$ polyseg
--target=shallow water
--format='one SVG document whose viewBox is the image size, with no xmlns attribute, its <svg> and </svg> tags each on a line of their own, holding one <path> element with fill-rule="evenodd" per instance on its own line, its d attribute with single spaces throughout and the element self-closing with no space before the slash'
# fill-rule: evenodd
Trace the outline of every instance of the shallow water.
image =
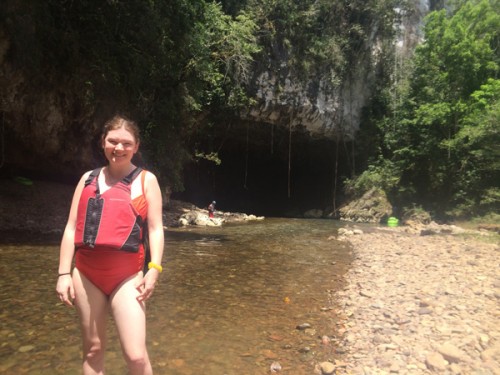
<svg viewBox="0 0 500 375">
<path fill-rule="evenodd" d="M 335 301 L 331 299 L 334 291 L 342 287 L 343 276 L 350 262 L 350 253 L 345 244 L 327 238 L 335 233 L 341 223 L 328 220 L 267 219 L 263 221 L 209 228 L 169 229 L 166 234 L 164 272 L 152 298 L 148 303 L 148 347 L 155 374 L 184 375 L 269 374 L 271 364 L 276 361 L 282 365 L 282 374 L 312 374 L 315 363 L 339 357 L 333 345 L 321 345 L 321 336 L 335 337 Z M 0 374 L 80 374 L 80 334 L 75 310 L 62 306 L 55 294 L 58 248 L 54 245 L 0 245 L 0 323 Z M 107 374 L 127 374 L 117 338 L 110 318 L 109 343 L 106 355 Z M 308 322 L 313 328 L 301 331 L 295 327 Z"/>
</svg>

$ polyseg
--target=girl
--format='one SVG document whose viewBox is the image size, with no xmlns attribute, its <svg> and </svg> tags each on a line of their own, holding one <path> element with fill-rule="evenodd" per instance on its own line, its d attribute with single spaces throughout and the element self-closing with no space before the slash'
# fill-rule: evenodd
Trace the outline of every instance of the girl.
<svg viewBox="0 0 500 375">
<path fill-rule="evenodd" d="M 161 192 L 157 179 L 152 173 L 138 168 L 131 162 L 140 147 L 139 129 L 136 123 L 118 114 L 105 124 L 101 141 L 108 164 L 102 168 L 84 173 L 75 190 L 68 220 L 60 246 L 59 275 L 56 289 L 61 301 L 71 307 L 74 301 L 81 320 L 83 347 L 83 375 L 104 374 L 104 354 L 106 343 L 106 330 L 107 314 L 111 313 L 115 321 L 123 352 L 130 374 L 149 375 L 153 373 L 146 347 L 146 332 L 145 301 L 151 296 L 162 269 L 161 264 L 164 242 Z M 148 232 L 151 259 L 144 275 L 143 270 L 145 255 L 144 236 Z M 73 258 L 75 258 L 75 268 L 71 271 Z"/>
</svg>

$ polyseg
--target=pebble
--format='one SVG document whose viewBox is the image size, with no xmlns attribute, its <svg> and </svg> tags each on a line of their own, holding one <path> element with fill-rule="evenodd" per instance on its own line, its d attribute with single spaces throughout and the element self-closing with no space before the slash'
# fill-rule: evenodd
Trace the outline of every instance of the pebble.
<svg viewBox="0 0 500 375">
<path fill-rule="evenodd" d="M 325 375 L 329 375 L 334 374 L 336 367 L 333 363 L 329 362 L 323 362 L 320 364 L 321 374 Z"/>
<path fill-rule="evenodd" d="M 498 243 L 471 236 L 464 236 L 462 231 L 455 230 L 451 233 L 428 233 L 424 236 L 401 227 L 373 229 L 368 233 L 349 234 L 346 230 L 338 239 L 351 243 L 354 261 L 346 276 L 346 287 L 333 297 L 341 303 L 340 346 L 337 350 L 345 364 L 342 368 L 334 366 L 334 374 L 400 374 L 421 375 L 434 373 L 450 375 L 457 374 L 500 375 L 500 307 L 498 299 L 500 292 L 500 249 Z"/>
<path fill-rule="evenodd" d="M 32 351 L 35 347 L 36 346 L 30 345 L 24 345 L 26 346 L 22 346 L 19 348 L 19 352 L 24 353 Z"/>
<path fill-rule="evenodd" d="M 270 367 L 270 372 L 272 373 L 276 373 L 281 371 L 282 369 L 282 367 L 280 363 L 276 361 L 272 363 Z"/>
<path fill-rule="evenodd" d="M 311 325 L 308 323 L 303 323 L 301 324 L 296 326 L 296 329 L 301 330 L 305 330 L 311 328 Z"/>
</svg>

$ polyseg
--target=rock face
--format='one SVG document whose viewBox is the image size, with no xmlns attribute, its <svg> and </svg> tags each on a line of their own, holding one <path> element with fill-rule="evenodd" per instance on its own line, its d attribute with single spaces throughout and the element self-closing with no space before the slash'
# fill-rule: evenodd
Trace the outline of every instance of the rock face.
<svg viewBox="0 0 500 375">
<path fill-rule="evenodd" d="M 63 77 L 43 77 L 43 85 L 35 85 L 27 75 L 6 57 L 9 57 L 10 42 L 4 30 L 0 27 L 0 92 L 0 102 L 2 114 L 0 135 L 2 139 L 2 162 L 16 168 L 36 169 L 40 172 L 49 172 L 53 170 L 63 174 L 74 175 L 76 170 L 78 176 L 95 165 L 97 145 L 96 133 L 101 126 L 90 121 L 92 114 L 75 93 L 84 92 L 84 88 L 75 86 L 69 77 L 66 82 Z"/>
<path fill-rule="evenodd" d="M 313 78 L 308 82 L 301 82 L 298 77 L 289 76 L 284 78 L 277 77 L 275 73 L 271 71 L 261 72 L 256 81 L 256 97 L 260 104 L 252 108 L 247 116 L 254 121 L 285 126 L 291 126 L 292 128 L 303 127 L 313 136 L 332 138 L 340 131 L 343 136 L 352 139 L 359 128 L 361 112 L 371 91 L 370 85 L 373 81 L 372 76 L 374 67 L 360 65 L 354 76 L 358 77 L 352 82 L 346 83 L 343 89 L 333 88 L 320 77 Z M 310 89 L 317 86 L 319 89 Z M 341 129 L 340 124 L 344 124 Z"/>
<path fill-rule="evenodd" d="M 324 214 L 323 210 L 319 209 L 309 209 L 311 210 L 307 210 L 304 214 L 304 218 L 322 218 Z"/>
<path fill-rule="evenodd" d="M 83 83 L 75 83 L 74 76 L 80 72 L 73 72 L 67 76 L 43 77 L 43 89 L 35 87 L 23 71 L 15 66 L 15 62 L 8 61 L 10 42 L 5 32 L 0 31 L 0 98 L 5 140 L 5 160 L 14 168 L 32 169 L 35 164 L 40 171 L 56 170 L 71 175 L 77 170 L 79 175 L 99 163 L 98 132 L 106 115 L 85 101 L 85 97 L 93 91 Z M 378 39 L 376 26 L 352 65 L 352 77 L 334 85 L 327 80 L 328 74 L 320 70 L 306 79 L 286 70 L 289 63 L 285 57 L 280 61 L 272 61 L 272 66 L 283 67 L 283 73 L 265 68 L 254 73 L 255 98 L 258 104 L 241 116 L 258 123 L 275 124 L 286 128 L 303 129 L 315 136 L 331 138 L 339 134 L 343 137 L 353 138 L 359 126 L 362 110 L 371 94 L 376 70 L 383 56 L 381 49 L 382 41 Z M 422 18 L 429 8 L 428 1 L 420 0 L 416 6 L 417 11 L 408 16 L 402 15 L 401 34 L 398 44 L 401 51 L 411 52 L 419 38 L 419 27 Z M 335 82 L 340 77 L 329 77 Z M 105 103 L 100 103 L 103 108 Z"/>
<path fill-rule="evenodd" d="M 403 213 L 402 217 L 403 223 L 407 224 L 416 223 L 423 224 L 425 225 L 431 223 L 432 219 L 429 213 L 423 210 L 419 209 L 410 209 Z"/>
<path fill-rule="evenodd" d="M 376 72 L 383 59 L 389 52 L 383 49 L 376 25 L 371 31 L 370 37 L 359 53 L 356 60 L 350 62 L 350 67 L 353 71 L 351 77 L 334 86 L 328 80 L 329 73 L 321 72 L 305 80 L 287 70 L 289 63 L 284 56 L 281 61 L 273 62 L 277 69 L 258 72 L 255 82 L 257 104 L 245 116 L 255 121 L 295 128 L 305 128 L 312 136 L 330 138 L 340 135 L 348 139 L 353 139 L 359 128 L 362 110 L 371 95 Z M 410 5 L 411 10 L 395 9 L 399 19 L 394 26 L 398 31 L 395 43 L 397 60 L 402 61 L 412 55 L 415 48 L 423 38 L 421 28 L 423 19 L 431 8 L 430 0 L 419 0 Z"/>
<path fill-rule="evenodd" d="M 367 192 L 360 198 L 339 209 L 340 220 L 362 223 L 380 223 L 385 218 L 391 215 L 392 211 L 392 206 L 388 200 L 384 192 L 373 188 Z"/>
</svg>

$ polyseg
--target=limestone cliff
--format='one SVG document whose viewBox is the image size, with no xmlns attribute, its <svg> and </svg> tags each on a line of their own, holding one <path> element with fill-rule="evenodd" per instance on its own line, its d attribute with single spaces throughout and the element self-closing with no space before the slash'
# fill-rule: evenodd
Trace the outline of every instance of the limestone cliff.
<svg viewBox="0 0 500 375">
<path fill-rule="evenodd" d="M 1 143 L 0 166 L 8 165 L 12 169 L 39 169 L 46 172 L 57 169 L 60 174 L 77 175 L 95 165 L 100 158 L 98 146 L 98 130 L 103 114 L 86 100 L 87 90 L 86 83 L 77 79 L 78 71 L 58 77 L 57 73 L 41 71 L 37 74 L 44 79 L 34 84 L 32 76 L 28 76 L 21 68 L 9 60 L 10 39 L 0 23 L 0 131 Z M 383 52 L 375 28 L 355 65 L 349 78 L 332 87 L 331 80 L 320 72 L 304 79 L 293 75 L 291 69 L 281 71 L 262 69 L 255 72 L 254 93 L 257 104 L 241 116 L 256 122 L 274 124 L 280 126 L 306 129 L 312 136 L 331 138 L 337 134 L 347 138 L 353 138 L 359 128 L 362 111 L 372 93 L 373 79 Z M 421 36 L 419 25 L 430 7 L 429 0 L 419 0 L 414 13 L 401 15 L 401 22 L 394 26 L 400 28 L 399 40 L 395 42 L 402 54 L 410 54 Z M 287 66 L 285 57 L 282 61 L 273 62 L 273 66 Z"/>
<path fill-rule="evenodd" d="M 286 67 L 288 63 L 284 57 L 277 65 L 286 69 L 266 70 L 258 72 L 255 82 L 255 94 L 258 104 L 243 115 L 255 121 L 284 126 L 303 127 L 313 136 L 332 138 L 337 135 L 350 139 L 354 138 L 359 128 L 362 111 L 372 93 L 376 72 L 384 54 L 391 53 L 382 48 L 382 44 L 375 25 L 366 45 L 354 63 L 352 74 L 335 87 L 330 84 L 328 79 L 321 73 L 311 77 L 305 83 L 302 78 L 289 73 Z M 420 0 L 414 3 L 414 9 L 404 11 L 399 8 L 395 9 L 397 16 L 397 23 L 393 26 L 397 29 L 396 38 L 393 42 L 395 49 L 395 59 L 401 61 L 412 55 L 414 49 L 423 37 L 421 28 L 423 19 L 432 5 L 429 0 Z M 281 70 L 287 73 L 280 74 Z"/>
</svg>

